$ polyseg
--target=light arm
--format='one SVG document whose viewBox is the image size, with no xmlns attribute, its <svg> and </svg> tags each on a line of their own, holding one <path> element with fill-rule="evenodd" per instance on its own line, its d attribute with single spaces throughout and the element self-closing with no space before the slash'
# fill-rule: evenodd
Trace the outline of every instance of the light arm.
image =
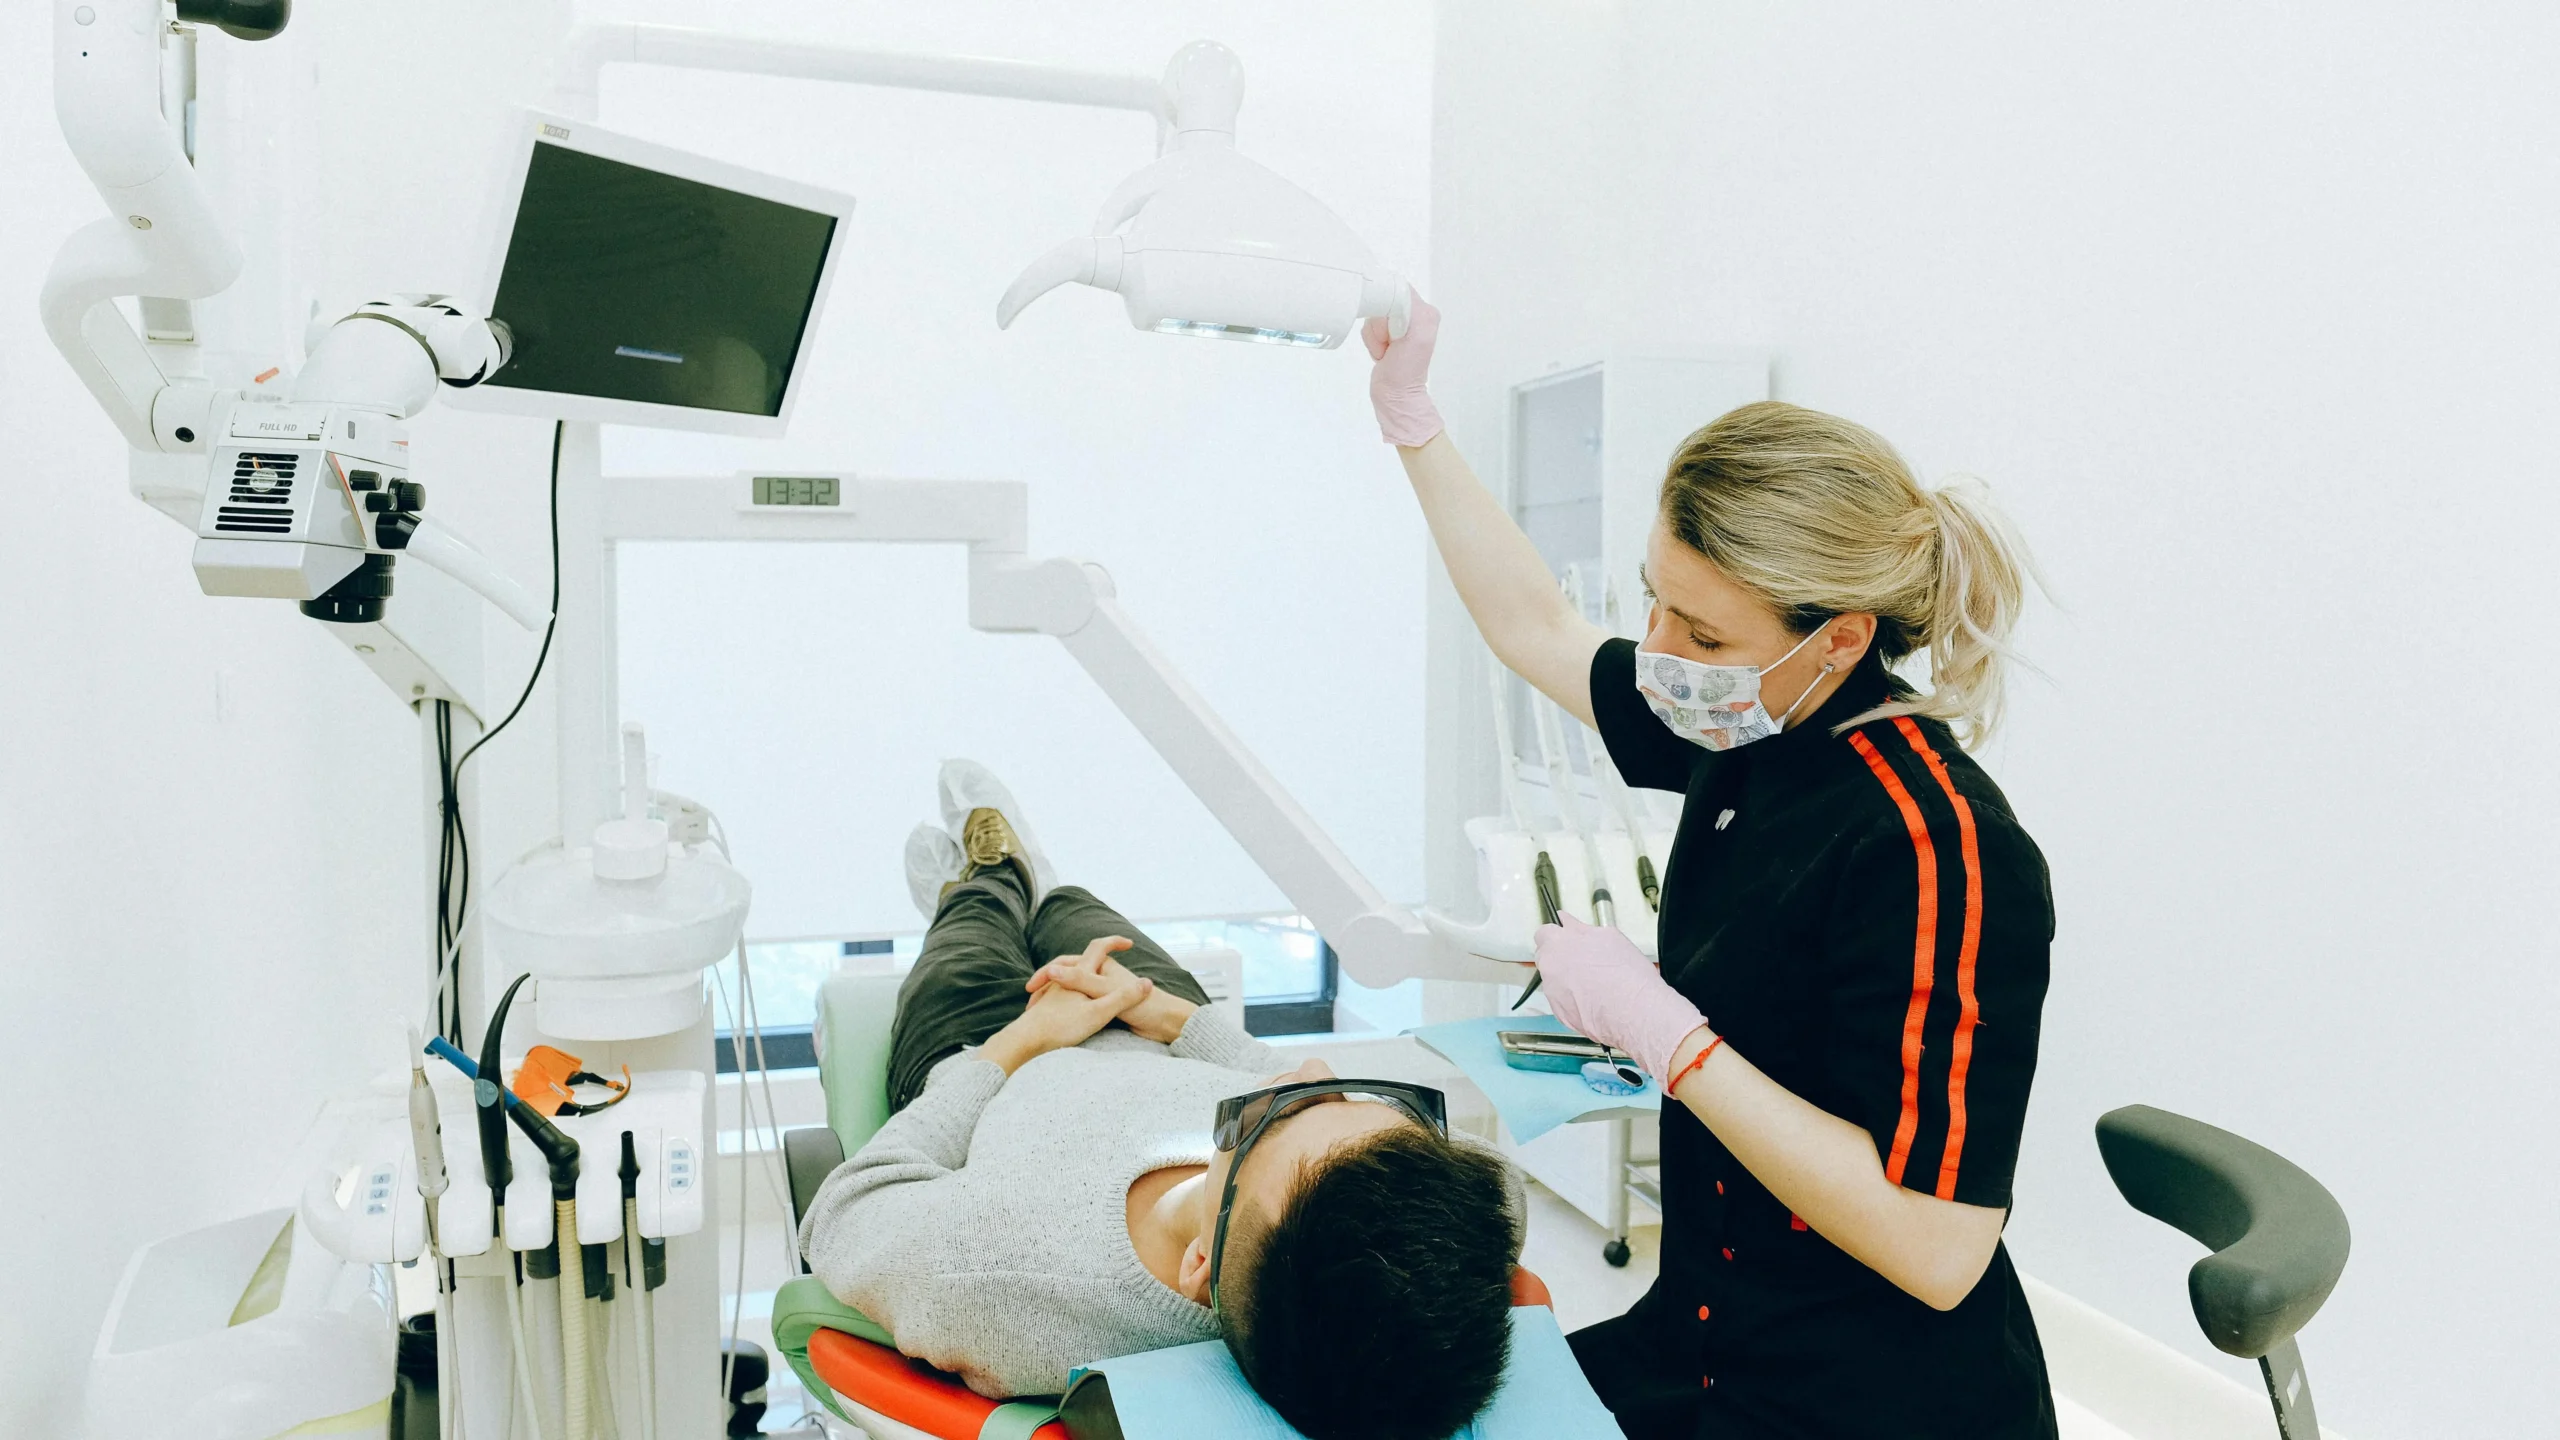
<svg viewBox="0 0 2560 1440">
<path fill-rule="evenodd" d="M 972 555 L 971 624 L 982 631 L 1035 630 L 1053 635 L 1251 858 L 1338 952 L 1346 971 L 1363 984 L 1385 985 L 1416 976 L 1510 981 L 1514 968 L 1474 957 L 1434 933 L 1423 920 L 1384 896 L 1120 609 L 1100 568 L 1060 559 L 1037 562 L 983 549 Z"/>
<path fill-rule="evenodd" d="M 978 57 L 924 55 L 766 39 L 674 26 L 616 23 L 580 27 L 571 34 L 557 83 L 560 98 L 573 114 L 592 114 L 602 67 L 615 62 L 798 78 L 1127 110 L 1168 121 L 1170 103 L 1160 82 L 1151 76 L 1088 71 L 1040 63 Z"/>
<path fill-rule="evenodd" d="M 229 287 L 241 268 L 242 255 L 217 221 L 177 138 L 160 112 L 162 12 L 158 0 L 98 0 L 57 11 L 54 74 L 57 115 L 67 141 L 111 213 L 74 233 L 63 245 L 43 285 L 39 307 L 48 336 L 126 439 L 141 450 L 194 448 L 153 423 L 167 380 L 113 302 L 123 296 L 206 297 Z"/>
<path fill-rule="evenodd" d="M 1701 1120 L 1754 1177 L 1813 1230 L 1906 1292 L 1937 1310 L 1953 1309 L 1980 1282 L 1999 1241 L 2006 1210 L 1938 1199 L 1887 1180 L 1870 1133 L 1813 1105 L 1768 1077 L 1726 1044 L 1683 1078 L 1674 1096 Z M 1713 1036 L 1702 1026 L 1674 1051 L 1670 1073 L 1680 1074 Z"/>
<path fill-rule="evenodd" d="M 552 618 L 549 608 L 449 527 L 433 519 L 421 519 L 410 533 L 404 552 L 410 558 L 435 568 L 485 599 L 527 631 L 540 631 Z"/>
</svg>

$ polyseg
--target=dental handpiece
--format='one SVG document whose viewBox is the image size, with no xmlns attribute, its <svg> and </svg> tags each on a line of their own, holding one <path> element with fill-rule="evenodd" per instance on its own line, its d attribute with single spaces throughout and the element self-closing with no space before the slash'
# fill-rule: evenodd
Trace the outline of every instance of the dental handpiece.
<svg viewBox="0 0 2560 1440">
<path fill-rule="evenodd" d="M 1504 680 L 1506 670 L 1498 658 L 1489 656 L 1488 676 L 1492 718 L 1497 745 L 1498 778 L 1511 824 L 1525 834 L 1533 835 L 1521 795 L 1508 707 L 1508 692 Z M 1532 870 L 1542 925 L 1559 924 L 1561 917 L 1561 887 L 1549 852 L 1540 844 Z M 1540 988 L 1543 978 L 1536 970 L 1510 1009 L 1518 1010 Z"/>
<path fill-rule="evenodd" d="M 1562 821 L 1580 838 L 1588 870 L 1594 921 L 1602 927 L 1616 928 L 1614 898 L 1609 889 L 1604 856 L 1598 840 L 1599 816 L 1593 815 L 1587 824 L 1564 733 L 1566 718 L 1562 705 L 1542 693 L 1536 698 L 1538 732 L 1542 758 L 1548 770 L 1550 793 Z M 1577 614 L 1584 612 L 1579 567 L 1568 567 L 1560 581 L 1563 595 Z M 1595 752 L 1591 766 L 1597 787 L 1598 764 Z M 1595 748 L 1585 744 L 1587 754 Z"/>
<path fill-rule="evenodd" d="M 1607 794 L 1629 836 L 1634 853 L 1639 885 L 1650 909 L 1659 914 L 1661 904 L 1658 874 L 1646 847 L 1641 818 L 1631 791 L 1606 753 L 1604 745 L 1587 745 L 1601 789 Z"/>
<path fill-rule="evenodd" d="M 1619 811 L 1635 853 L 1639 882 L 1650 907 L 1658 914 L 1660 910 L 1660 890 L 1655 866 L 1647 852 L 1635 797 L 1607 755 L 1605 744 L 1591 748 L 1595 773 L 1604 772 L 1600 781 Z M 1603 596 L 1605 625 L 1611 633 L 1621 633 L 1621 592 L 1617 581 L 1613 578 L 1606 582 Z"/>
<path fill-rule="evenodd" d="M 657 1414 L 653 1290 L 663 1279 L 663 1257 L 651 1279 L 647 1244 L 640 1235 L 636 1188 L 640 1172 L 633 1132 L 626 1130 L 620 1136 L 620 1164 L 617 1171 L 622 1193 L 624 1285 L 633 1301 L 634 1339 L 641 1391 L 639 1396 L 642 1440 L 655 1440 Z"/>
<path fill-rule="evenodd" d="M 450 1185 L 441 1139 L 440 1119 L 434 1094 L 425 1074 L 423 1045 L 411 1044 L 412 1081 L 408 1093 L 409 1120 L 418 1169 L 418 1189 L 424 1203 L 429 1253 L 441 1253 L 439 1234 L 440 1197 Z M 418 1034 L 413 1028 L 411 1038 L 414 1043 Z"/>
<path fill-rule="evenodd" d="M 1585 824 L 1579 791 L 1562 735 L 1561 707 L 1542 694 L 1533 699 L 1541 757 L 1546 770 L 1550 797 L 1564 826 L 1581 842 L 1588 874 L 1593 921 L 1602 927 L 1615 928 L 1614 900 L 1607 883 L 1604 861 L 1596 839 L 1596 825 Z"/>
</svg>

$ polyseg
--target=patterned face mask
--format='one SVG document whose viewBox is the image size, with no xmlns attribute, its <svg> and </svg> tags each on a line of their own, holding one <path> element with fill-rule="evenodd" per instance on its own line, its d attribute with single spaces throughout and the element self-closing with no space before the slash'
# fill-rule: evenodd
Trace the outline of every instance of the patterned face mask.
<svg viewBox="0 0 2560 1440">
<path fill-rule="evenodd" d="M 1820 631 L 1815 631 L 1770 666 L 1712 665 L 1665 653 L 1639 650 L 1635 656 L 1636 686 L 1658 718 L 1679 737 L 1711 750 L 1725 751 L 1778 734 L 1806 698 L 1836 667 L 1827 664 L 1781 716 L 1772 717 L 1760 699 L 1760 678 L 1802 650 Z"/>
</svg>

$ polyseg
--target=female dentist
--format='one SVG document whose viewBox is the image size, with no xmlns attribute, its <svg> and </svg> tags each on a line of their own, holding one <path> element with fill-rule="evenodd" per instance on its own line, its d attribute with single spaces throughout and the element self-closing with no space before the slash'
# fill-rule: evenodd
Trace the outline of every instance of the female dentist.
<svg viewBox="0 0 2560 1440">
<path fill-rule="evenodd" d="M 1921 488 L 1891 448 L 1862 426 L 1786 404 L 1750 404 L 1695 432 L 1670 460 L 1646 553 L 1647 632 L 1641 644 L 1611 637 L 1569 608 L 1537 552 L 1446 436 L 1425 385 L 1439 315 L 1417 300 L 1408 334 L 1393 343 L 1371 322 L 1372 396 L 1456 588 L 1497 658 L 1597 730 L 1626 780 L 1687 797 L 1661 891 L 1659 969 L 1617 931 L 1567 921 L 1538 931 L 1537 963 L 1554 1011 L 1573 1028 L 1632 1053 L 1675 1100 L 1660 1117 L 1663 1226 L 1659 1280 L 1626 1314 L 1571 1336 L 1577 1358 L 1631 1440 L 1743 1437 L 2054 1437 L 2056 1424 L 2037 1332 L 2001 1238 L 2034 1066 L 2053 920 L 2045 863 L 1998 789 L 1967 754 L 1999 720 L 2006 645 L 2031 564 L 1978 494 Z M 1918 694 L 1886 667 L 1925 648 L 1933 686 Z"/>
</svg>

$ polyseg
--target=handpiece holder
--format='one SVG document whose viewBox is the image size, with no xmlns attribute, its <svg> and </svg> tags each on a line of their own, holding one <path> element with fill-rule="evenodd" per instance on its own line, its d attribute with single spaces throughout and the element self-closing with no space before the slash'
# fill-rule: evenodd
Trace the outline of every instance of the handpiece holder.
<svg viewBox="0 0 2560 1440">
<path fill-rule="evenodd" d="M 507 1106 L 507 1115 L 544 1155 L 547 1162 L 555 1200 L 574 1200 L 581 1167 L 581 1152 L 578 1143 L 528 1106 Z"/>
</svg>

